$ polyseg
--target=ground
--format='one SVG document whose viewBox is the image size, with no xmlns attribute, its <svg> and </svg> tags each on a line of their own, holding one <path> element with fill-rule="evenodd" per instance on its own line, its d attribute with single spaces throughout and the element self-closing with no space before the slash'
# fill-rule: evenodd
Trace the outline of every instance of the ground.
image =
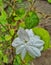
<svg viewBox="0 0 51 65">
<path fill-rule="evenodd" d="M 48 51 L 42 53 L 42 56 L 36 59 L 31 62 L 31 65 L 51 65 L 51 49 L 46 50 Z"/>
</svg>

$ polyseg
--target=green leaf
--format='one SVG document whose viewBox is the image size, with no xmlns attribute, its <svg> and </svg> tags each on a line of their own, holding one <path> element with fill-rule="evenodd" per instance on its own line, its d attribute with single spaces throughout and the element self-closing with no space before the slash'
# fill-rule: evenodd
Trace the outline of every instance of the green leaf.
<svg viewBox="0 0 51 65">
<path fill-rule="evenodd" d="M 12 36 L 10 35 L 5 35 L 5 40 L 7 41 L 11 40 Z"/>
<path fill-rule="evenodd" d="M 22 3 L 23 0 L 17 0 L 17 2 Z"/>
<path fill-rule="evenodd" d="M 1 35 L 0 38 L 0 42 L 6 41 L 5 40 L 5 39 L 3 35 Z"/>
<path fill-rule="evenodd" d="M 3 7 L 3 2 L 4 1 L 0 0 L 0 7 Z"/>
<path fill-rule="evenodd" d="M 21 65 L 21 60 L 19 56 L 17 55 L 16 55 L 14 60 L 13 65 Z"/>
<path fill-rule="evenodd" d="M 14 29 L 10 29 L 10 34 L 13 35 L 14 35 Z"/>
<path fill-rule="evenodd" d="M 2 38 L 0 36 L 0 42 L 2 42 Z"/>
<path fill-rule="evenodd" d="M 16 55 L 14 60 L 13 65 L 31 65 L 27 62 L 30 62 L 30 59 L 33 59 L 28 55 L 27 54 L 25 60 L 21 60 L 21 59 L 20 55 Z M 22 63 L 25 61 L 25 64 Z"/>
<path fill-rule="evenodd" d="M 4 44 L 0 44 L 0 47 L 4 46 L 2 45 Z"/>
<path fill-rule="evenodd" d="M 2 25 L 1 30 L 3 32 L 5 32 L 6 31 L 4 27 Z"/>
<path fill-rule="evenodd" d="M 16 26 L 16 25 L 18 21 L 14 22 L 11 23 L 12 26 Z"/>
<path fill-rule="evenodd" d="M 51 0 L 48 0 L 49 3 L 51 3 Z"/>
<path fill-rule="evenodd" d="M 7 19 L 7 15 L 5 11 L 3 9 L 1 12 L 0 20 L 0 24 L 3 23 L 1 24 L 6 24 L 7 22 L 6 17 Z"/>
<path fill-rule="evenodd" d="M 25 27 L 25 22 L 21 22 L 19 25 L 19 27 L 25 28 L 26 26 Z"/>
<path fill-rule="evenodd" d="M 3 57 L 3 53 L 1 49 L 0 51 L 0 57 L 2 55 Z"/>
<path fill-rule="evenodd" d="M 36 13 L 32 11 L 30 11 L 25 18 L 24 22 L 25 21 L 26 28 L 30 28 L 29 29 L 34 27 L 38 25 L 39 21 L 39 19 Z"/>
<path fill-rule="evenodd" d="M 24 62 L 27 63 L 34 59 L 33 57 L 32 57 L 27 53 L 24 59 L 25 60 L 21 60 Z M 21 59 L 21 55 L 18 55 L 20 58 Z"/>
<path fill-rule="evenodd" d="M 30 2 L 32 2 L 32 0 L 27 0 Z"/>
<path fill-rule="evenodd" d="M 34 33 L 35 34 L 39 36 L 40 36 L 41 39 L 44 40 L 45 44 L 44 45 L 44 50 L 48 49 L 50 45 L 50 36 L 47 30 L 44 29 L 39 27 L 36 27 L 32 29 Z"/>
<path fill-rule="evenodd" d="M 3 57 L 3 61 L 4 63 L 8 63 L 8 59 L 7 55 L 4 55 Z"/>
<path fill-rule="evenodd" d="M 26 64 L 27 63 L 31 61 L 32 59 L 33 61 L 33 57 L 31 57 L 27 52 L 25 59 Z"/>
<path fill-rule="evenodd" d="M 3 54 L 2 50 L 0 50 L 0 62 L 2 60 Z"/>
<path fill-rule="evenodd" d="M 16 20 L 16 21 L 21 19 L 25 16 L 25 12 L 24 8 L 19 8 L 21 9 L 16 10 L 16 17 L 13 19 Z"/>
</svg>

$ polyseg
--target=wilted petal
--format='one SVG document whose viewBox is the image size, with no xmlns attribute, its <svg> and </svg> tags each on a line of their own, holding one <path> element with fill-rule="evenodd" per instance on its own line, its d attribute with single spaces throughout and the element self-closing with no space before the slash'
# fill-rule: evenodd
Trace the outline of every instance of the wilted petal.
<svg viewBox="0 0 51 65">
<path fill-rule="evenodd" d="M 34 57 L 38 57 L 41 56 L 40 50 L 38 48 L 30 46 L 28 47 L 27 45 L 27 49 L 30 55 Z"/>
<path fill-rule="evenodd" d="M 16 49 L 16 54 L 20 54 L 24 48 L 26 46 L 22 45 L 20 47 L 19 45 Z"/>
<path fill-rule="evenodd" d="M 27 33 L 24 29 L 20 28 L 18 31 L 18 35 L 21 40 L 25 41 L 29 41 L 29 37 Z"/>
<path fill-rule="evenodd" d="M 31 30 L 33 29 L 28 30 L 27 28 L 26 31 L 28 33 L 29 37 L 33 37 L 34 35 L 33 31 Z"/>
<path fill-rule="evenodd" d="M 16 47 L 23 44 L 23 40 L 22 42 L 19 38 L 15 38 L 13 42 L 12 41 L 12 46 L 15 47 Z"/>
<path fill-rule="evenodd" d="M 23 60 L 25 57 L 26 53 L 26 49 L 24 48 L 21 53 L 21 59 Z"/>
</svg>

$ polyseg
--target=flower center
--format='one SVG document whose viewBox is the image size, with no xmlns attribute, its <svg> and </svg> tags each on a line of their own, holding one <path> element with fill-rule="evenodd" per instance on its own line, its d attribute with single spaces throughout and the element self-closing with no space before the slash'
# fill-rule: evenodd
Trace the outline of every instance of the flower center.
<svg viewBox="0 0 51 65">
<path fill-rule="evenodd" d="M 25 41 L 26 44 L 28 41 Z"/>
</svg>

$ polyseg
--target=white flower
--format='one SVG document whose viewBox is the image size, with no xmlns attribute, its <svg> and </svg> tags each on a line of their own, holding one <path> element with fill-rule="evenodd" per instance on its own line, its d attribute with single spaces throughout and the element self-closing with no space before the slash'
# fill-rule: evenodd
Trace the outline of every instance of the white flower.
<svg viewBox="0 0 51 65">
<path fill-rule="evenodd" d="M 12 46 L 16 48 L 16 54 L 21 54 L 21 59 L 23 60 L 25 58 L 26 52 L 28 52 L 30 56 L 34 57 L 38 57 L 41 56 L 41 52 L 43 49 L 43 47 L 44 41 L 39 38 L 41 37 L 34 35 L 34 34 L 31 28 L 29 31 L 28 29 L 24 30 L 25 29 L 19 29 L 18 32 L 18 37 L 13 41 Z"/>
</svg>

